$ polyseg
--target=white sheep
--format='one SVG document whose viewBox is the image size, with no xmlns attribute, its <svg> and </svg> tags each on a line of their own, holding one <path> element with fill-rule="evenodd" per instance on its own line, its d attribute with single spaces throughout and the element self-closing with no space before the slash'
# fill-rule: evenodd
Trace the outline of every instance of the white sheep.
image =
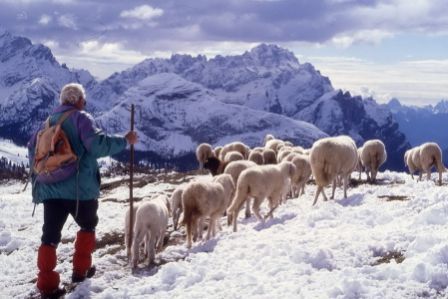
<svg viewBox="0 0 448 299">
<path fill-rule="evenodd" d="M 276 138 L 271 134 L 267 134 L 264 139 L 264 145 L 266 145 L 266 143 L 270 140 L 272 140 Z"/>
<path fill-rule="evenodd" d="M 134 236 L 132 244 L 132 264 L 134 268 L 137 266 L 139 259 L 139 246 L 146 236 L 146 247 L 148 255 L 148 263 L 151 264 L 154 260 L 156 251 L 156 247 L 159 251 L 162 249 L 170 212 L 170 203 L 168 197 L 161 195 L 148 201 L 142 202 L 136 211 L 134 229 Z"/>
<path fill-rule="evenodd" d="M 263 155 L 261 150 L 261 152 L 257 150 L 257 152 L 254 148 L 250 153 L 248 159 L 250 161 L 252 161 L 259 165 L 263 165 L 264 164 L 264 160 Z"/>
<path fill-rule="evenodd" d="M 291 153 L 293 152 L 293 148 L 288 146 L 284 146 L 278 151 L 277 156 L 277 163 L 279 163 L 283 161 L 285 157 L 286 157 Z"/>
<path fill-rule="evenodd" d="M 223 147 L 222 146 L 218 146 L 213 149 L 214 155 L 214 157 L 220 157 L 220 153 Z"/>
<path fill-rule="evenodd" d="M 243 155 L 244 159 L 247 159 L 249 155 L 250 148 L 248 146 L 241 142 L 233 142 L 223 146 L 223 148 L 220 153 L 220 157 L 219 155 L 220 160 L 224 161 L 224 159 L 227 153 L 231 151 L 235 151 L 239 152 Z"/>
<path fill-rule="evenodd" d="M 367 179 L 373 183 L 376 181 L 376 178 L 379 167 L 386 161 L 387 155 L 384 143 L 380 139 L 370 140 L 366 141 L 361 149 L 361 162 L 365 169 L 367 175 Z"/>
<path fill-rule="evenodd" d="M 258 165 L 256 163 L 252 161 L 248 161 L 244 160 L 245 161 L 235 161 L 231 163 L 225 168 L 224 173 L 231 175 L 232 178 L 235 186 L 237 185 L 237 182 L 241 172 L 248 168 L 253 167 Z M 251 216 L 250 209 L 250 201 L 249 198 L 246 202 L 245 216 L 248 218 Z M 230 226 L 231 217 L 228 213 L 228 223 Z"/>
<path fill-rule="evenodd" d="M 318 140 L 313 144 L 310 155 L 310 161 L 312 172 L 316 182 L 317 188 L 313 205 L 316 204 L 319 194 L 322 193 L 325 201 L 327 198 L 324 191 L 324 187 L 333 182 L 332 199 L 334 196 L 336 185 L 336 179 L 338 175 L 342 176 L 344 184 L 344 198 L 347 198 L 347 188 L 351 172 L 355 169 L 358 159 L 357 149 L 355 143 L 351 137 L 347 136 L 339 136 L 337 137 L 329 137 Z"/>
<path fill-rule="evenodd" d="M 134 228 L 135 221 L 135 217 L 138 206 L 139 205 L 135 204 L 133 206 L 133 221 L 132 226 L 131 226 L 130 225 L 130 208 L 129 208 L 126 210 L 124 228 L 125 226 L 124 237 L 124 238 L 126 249 L 128 260 L 131 256 L 131 250 L 132 244 L 129 244 L 129 237 L 130 227 Z M 132 233 L 133 235 L 135 234 L 133 233 Z"/>
<path fill-rule="evenodd" d="M 273 139 L 266 142 L 265 147 L 266 149 L 270 149 L 274 151 L 277 156 L 278 151 L 281 147 L 285 145 L 284 141 L 283 141 L 279 139 Z"/>
<path fill-rule="evenodd" d="M 191 249 L 192 243 L 192 239 L 193 233 L 198 231 L 203 225 L 197 223 L 201 221 L 206 217 L 209 217 L 210 219 L 207 235 L 207 241 L 212 235 L 215 236 L 216 220 L 223 215 L 228 205 L 228 189 L 229 187 L 225 187 L 223 181 L 227 182 L 231 181 L 233 182 L 229 174 L 227 179 L 223 179 L 217 182 L 205 182 L 201 181 L 191 182 L 186 185 L 182 195 L 183 217 L 182 223 L 186 225 L 187 237 L 187 247 Z"/>
<path fill-rule="evenodd" d="M 196 149 L 196 156 L 197 160 L 199 163 L 199 169 L 203 169 L 203 165 L 207 159 L 214 156 L 214 153 L 210 144 L 206 143 L 201 143 Z"/>
<path fill-rule="evenodd" d="M 177 230 L 180 215 L 182 212 L 182 200 L 181 200 L 184 187 L 184 185 L 183 185 L 176 187 L 176 188 L 173 192 L 170 199 L 172 212 L 173 226 L 174 230 Z"/>
<path fill-rule="evenodd" d="M 419 178 L 421 181 L 423 172 L 427 173 L 427 179 L 430 179 L 431 173 L 431 169 L 433 166 L 436 167 L 439 174 L 439 179 L 438 181 L 441 186 L 442 182 L 442 174 L 445 170 L 442 160 L 442 152 L 440 148 L 435 142 L 426 143 L 407 151 L 405 154 L 406 163 L 413 178 L 413 174 L 417 169 L 420 173 Z"/>
<path fill-rule="evenodd" d="M 233 225 L 233 230 L 237 232 L 237 220 L 240 209 L 246 200 L 250 197 L 254 199 L 252 210 L 259 221 L 264 222 L 263 218 L 260 214 L 260 206 L 264 199 L 268 197 L 270 211 L 265 215 L 271 217 L 274 210 L 280 203 L 282 198 L 286 193 L 289 188 L 291 179 L 296 173 L 296 167 L 290 162 L 284 162 L 278 165 L 258 165 L 247 169 L 242 172 L 238 178 L 236 194 L 235 195 L 230 206 L 226 211 L 231 214 Z"/>
<path fill-rule="evenodd" d="M 265 165 L 270 164 L 277 164 L 277 160 L 275 151 L 271 149 L 264 149 L 262 155 L 263 153 L 263 157 L 264 163 Z"/>
<path fill-rule="evenodd" d="M 230 151 L 226 153 L 223 161 L 225 162 L 223 163 L 228 163 L 233 161 L 244 160 L 245 160 L 244 156 L 239 152 L 237 151 Z"/>
<path fill-rule="evenodd" d="M 296 171 L 297 171 L 296 175 L 294 179 L 291 183 L 293 191 L 293 196 L 299 197 L 300 195 L 305 193 L 305 186 L 311 176 L 312 171 L 311 170 L 310 158 L 307 155 L 295 154 L 291 161 L 296 167 Z"/>
</svg>

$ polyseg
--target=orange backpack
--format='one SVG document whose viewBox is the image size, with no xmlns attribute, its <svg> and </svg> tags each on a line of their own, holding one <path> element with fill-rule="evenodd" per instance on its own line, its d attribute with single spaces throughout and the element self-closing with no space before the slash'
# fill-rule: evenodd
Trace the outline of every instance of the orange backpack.
<svg viewBox="0 0 448 299">
<path fill-rule="evenodd" d="M 66 135 L 61 126 L 62 124 L 75 110 L 69 110 L 63 114 L 55 125 L 50 126 L 50 118 L 49 116 L 45 123 L 45 128 L 39 131 L 37 135 L 33 167 L 33 171 L 36 176 L 36 180 L 42 183 L 55 183 L 66 179 L 75 173 L 77 169 L 77 157 L 72 148 Z"/>
</svg>

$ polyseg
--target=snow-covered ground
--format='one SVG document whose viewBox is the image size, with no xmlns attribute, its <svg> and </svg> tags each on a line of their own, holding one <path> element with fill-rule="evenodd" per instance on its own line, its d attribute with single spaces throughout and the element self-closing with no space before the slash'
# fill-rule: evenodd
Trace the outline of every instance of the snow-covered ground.
<svg viewBox="0 0 448 299">
<path fill-rule="evenodd" d="M 4 157 L 8 160 L 15 164 L 21 165 L 23 162 L 23 165 L 27 165 L 29 163 L 28 158 L 28 151 L 26 147 L 20 147 L 15 145 L 15 144 L 8 140 L 2 139 L 0 137 L 0 158 Z"/>
<path fill-rule="evenodd" d="M 127 265 L 121 237 L 128 192 L 126 185 L 106 190 L 102 193 L 99 212 L 100 220 L 97 230 L 98 247 L 93 258 L 99 273 L 85 282 L 65 298 L 418 298 L 447 298 L 448 274 L 448 200 L 447 176 L 443 178 L 445 186 L 436 186 L 433 181 L 416 182 L 404 173 L 385 172 L 379 175 L 380 185 L 361 184 L 349 189 L 349 197 L 343 200 L 341 190 L 337 191 L 336 200 L 326 202 L 319 200 L 316 206 L 311 206 L 315 187 L 308 184 L 305 196 L 288 201 L 276 210 L 273 219 L 261 224 L 253 218 L 245 220 L 241 212 L 237 234 L 227 227 L 212 240 L 194 244 L 193 249 L 187 250 L 179 232 L 171 233 L 171 243 L 158 257 L 160 266 L 149 269 L 142 263 L 140 269 L 133 274 Z M 33 290 L 36 271 L 36 255 L 40 240 L 43 206 L 37 206 L 35 217 L 31 217 L 33 207 L 29 190 L 21 194 L 22 185 L 13 182 L 0 186 L 0 298 L 24 298 Z M 63 231 L 63 241 L 58 248 L 58 267 L 62 281 L 68 281 L 71 274 L 71 259 L 74 237 L 78 227 L 70 217 Z M 183 178 L 165 180 L 162 174 L 155 180 L 149 179 L 133 192 L 137 198 L 161 193 L 169 194 Z"/>
</svg>

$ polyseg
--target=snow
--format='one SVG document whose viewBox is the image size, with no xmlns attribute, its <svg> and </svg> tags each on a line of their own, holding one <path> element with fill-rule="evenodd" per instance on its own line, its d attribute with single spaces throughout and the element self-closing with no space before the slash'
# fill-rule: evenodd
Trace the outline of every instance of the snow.
<svg viewBox="0 0 448 299">
<path fill-rule="evenodd" d="M 212 240 L 195 243 L 189 251 L 183 242 L 169 245 L 157 258 L 162 265 L 147 269 L 144 264 L 133 274 L 126 264 L 125 251 L 121 241 L 96 249 L 94 259 L 99 274 L 81 284 L 68 298 L 149 298 L 304 298 L 414 298 L 419 297 L 446 298 L 448 282 L 448 247 L 446 240 L 448 229 L 448 192 L 445 187 L 436 186 L 433 181 L 414 182 L 407 174 L 387 171 L 379 174 L 379 185 L 363 184 L 350 188 L 348 199 L 342 199 L 342 191 L 338 189 L 335 200 L 321 201 L 312 207 L 315 185 L 307 185 L 306 196 L 290 200 L 276 210 L 273 218 L 262 224 L 252 218 L 239 220 L 239 232 L 233 233 L 227 226 Z M 36 255 L 42 223 L 42 206 L 37 207 L 35 217 L 31 217 L 33 207 L 29 190 L 22 194 L 20 183 L 11 182 L 0 185 L 0 297 L 25 297 L 34 287 L 33 282 L 36 272 Z M 128 192 L 126 184 L 115 189 L 104 191 L 100 197 L 99 222 L 96 239 L 103 240 L 106 235 L 122 232 Z M 71 273 L 70 263 L 73 247 L 73 239 L 78 228 L 70 217 L 62 233 L 65 242 L 58 246 L 59 263 L 56 269 L 61 273 L 62 281 L 67 281 Z M 151 196 L 161 193 L 170 194 L 178 183 L 163 180 L 164 176 L 175 175 L 160 173 L 155 181 L 135 190 L 135 196 Z M 172 239 L 183 235 L 183 231 L 171 233 Z M 104 180 L 108 182 L 124 179 L 116 177 Z M 211 177 L 202 175 L 199 179 L 208 179 Z M 391 262 L 383 262 L 388 255 Z"/>
<path fill-rule="evenodd" d="M 28 156 L 28 152 L 27 148 L 17 146 L 10 141 L 9 140 L 1 139 L 0 137 L 0 159 L 4 157 L 5 158 L 15 164 L 20 165 L 23 163 L 25 165 L 29 164 Z"/>
</svg>

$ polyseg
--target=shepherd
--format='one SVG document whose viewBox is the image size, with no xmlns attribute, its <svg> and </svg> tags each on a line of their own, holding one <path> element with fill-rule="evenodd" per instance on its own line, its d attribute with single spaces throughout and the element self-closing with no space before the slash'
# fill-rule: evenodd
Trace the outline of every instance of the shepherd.
<svg viewBox="0 0 448 299">
<path fill-rule="evenodd" d="M 84 111 L 86 104 L 85 90 L 81 84 L 71 83 L 63 87 L 60 96 L 60 104 L 51 114 L 42 128 L 32 136 L 28 144 L 30 165 L 33 169 L 31 177 L 33 203 L 43 203 L 44 209 L 44 215 L 41 240 L 41 244 L 38 250 L 37 263 L 38 270 L 37 281 L 37 286 L 42 298 L 58 298 L 64 294 L 65 290 L 59 287 L 60 280 L 59 273 L 54 270 L 57 262 L 56 249 L 61 239 L 61 231 L 70 213 L 79 227 L 74 245 L 72 282 L 80 282 L 94 275 L 95 267 L 92 263 L 92 254 L 95 248 L 95 229 L 98 223 L 98 199 L 100 192 L 100 174 L 97 159 L 103 157 L 116 154 L 124 150 L 128 144 L 133 145 L 137 142 L 137 134 L 131 130 L 124 136 L 109 136 L 97 127 L 92 116 Z M 54 127 L 58 128 L 54 136 L 60 136 L 59 131 L 63 132 L 64 137 L 57 144 L 45 145 L 44 128 L 48 129 Z M 63 147 L 66 139 L 66 148 L 61 155 L 55 155 L 56 147 Z M 37 157 L 48 147 L 50 148 L 43 157 Z M 52 169 L 49 162 L 52 158 L 55 162 Z M 56 137 L 48 138 L 54 141 Z"/>
</svg>

